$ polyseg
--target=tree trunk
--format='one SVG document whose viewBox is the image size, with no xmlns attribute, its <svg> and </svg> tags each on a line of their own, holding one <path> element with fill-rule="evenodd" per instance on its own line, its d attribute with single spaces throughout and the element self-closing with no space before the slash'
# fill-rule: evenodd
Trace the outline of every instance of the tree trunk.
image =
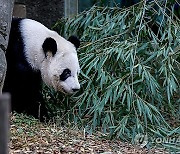
<svg viewBox="0 0 180 154">
<path fill-rule="evenodd" d="M 5 53 L 7 48 L 9 36 L 11 22 L 13 9 L 14 1 L 15 0 L 1 0 L 0 3 L 0 94 L 2 94 L 2 90 L 4 82 L 5 75 L 6 71 L 6 64 Z"/>
</svg>

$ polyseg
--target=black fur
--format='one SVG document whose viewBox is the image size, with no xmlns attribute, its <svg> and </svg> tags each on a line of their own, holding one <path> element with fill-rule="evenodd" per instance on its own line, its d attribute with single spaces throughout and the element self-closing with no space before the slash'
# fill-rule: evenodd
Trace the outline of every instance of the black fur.
<svg viewBox="0 0 180 154">
<path fill-rule="evenodd" d="M 60 74 L 60 79 L 61 81 L 65 81 L 67 78 L 71 76 L 71 71 L 69 69 L 65 69 L 61 75 Z"/>
<path fill-rule="evenodd" d="M 47 56 L 47 52 L 52 52 L 53 57 L 55 55 L 57 50 L 57 46 L 56 42 L 53 38 L 49 37 L 50 38 L 46 38 L 42 46 L 43 50 L 44 50 L 45 56 Z"/>
<path fill-rule="evenodd" d="M 80 44 L 80 40 L 75 36 L 70 36 L 68 40 L 69 41 L 73 44 L 75 44 L 73 45 L 77 48 L 75 49 L 79 48 Z"/>
<path fill-rule="evenodd" d="M 8 92 L 11 94 L 12 110 L 14 110 L 20 113 L 24 112 L 28 114 L 32 115 L 37 118 L 40 116 L 40 120 L 43 120 L 43 116 L 47 116 L 47 110 L 42 100 L 42 95 L 40 94 L 41 86 L 41 75 L 39 71 L 36 71 L 32 69 L 32 68 L 27 61 L 25 56 L 24 53 L 24 44 L 21 33 L 20 28 L 20 24 L 23 19 L 13 19 L 12 21 L 10 34 L 8 47 L 6 52 L 7 66 L 7 71 L 3 90 L 4 92 Z M 40 114 L 39 113 L 40 110 Z"/>
</svg>

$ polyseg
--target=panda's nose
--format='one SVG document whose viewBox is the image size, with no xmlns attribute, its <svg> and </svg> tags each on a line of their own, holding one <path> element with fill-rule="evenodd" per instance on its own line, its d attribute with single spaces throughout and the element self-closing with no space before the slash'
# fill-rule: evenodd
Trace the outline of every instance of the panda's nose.
<svg viewBox="0 0 180 154">
<path fill-rule="evenodd" d="M 79 89 L 77 88 L 73 88 L 72 91 L 75 92 L 79 91 Z"/>
</svg>

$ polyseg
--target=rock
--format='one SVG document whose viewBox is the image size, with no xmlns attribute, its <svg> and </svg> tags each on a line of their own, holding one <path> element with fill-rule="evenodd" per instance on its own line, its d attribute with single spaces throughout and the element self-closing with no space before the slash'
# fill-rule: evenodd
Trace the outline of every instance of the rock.
<svg viewBox="0 0 180 154">
<path fill-rule="evenodd" d="M 1 0 L 0 3 L 0 94 L 2 93 L 2 89 L 4 81 L 6 69 L 6 65 L 5 54 L 7 48 L 9 36 L 11 21 L 12 14 L 14 2 L 13 0 Z"/>
</svg>

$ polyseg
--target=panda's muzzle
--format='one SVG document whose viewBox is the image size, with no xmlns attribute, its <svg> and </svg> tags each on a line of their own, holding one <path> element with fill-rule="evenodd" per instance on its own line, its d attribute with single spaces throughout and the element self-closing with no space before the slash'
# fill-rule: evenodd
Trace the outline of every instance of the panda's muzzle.
<svg viewBox="0 0 180 154">
<path fill-rule="evenodd" d="M 61 92 L 67 95 L 72 94 L 80 90 L 81 89 L 76 88 L 72 89 L 71 93 L 69 90 L 69 92 L 67 91 L 63 88 L 61 88 Z"/>
<path fill-rule="evenodd" d="M 76 88 L 77 89 L 72 89 L 73 92 L 76 92 L 80 90 Z"/>
<path fill-rule="evenodd" d="M 68 94 L 63 87 L 62 89 L 61 87 L 61 92 L 65 94 Z"/>
</svg>

